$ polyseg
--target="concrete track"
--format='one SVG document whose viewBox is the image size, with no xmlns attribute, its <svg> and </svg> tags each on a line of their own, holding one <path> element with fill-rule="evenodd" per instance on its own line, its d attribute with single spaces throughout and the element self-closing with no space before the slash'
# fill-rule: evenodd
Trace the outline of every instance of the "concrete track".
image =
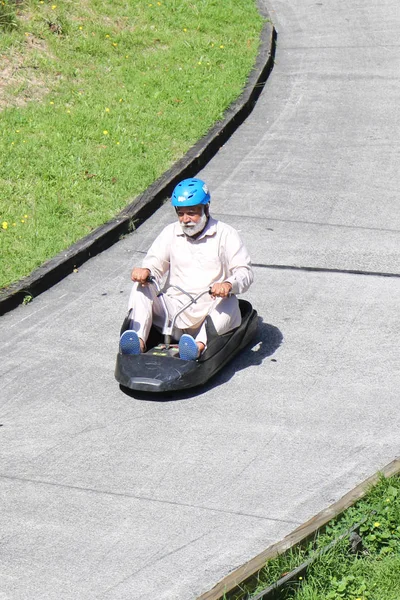
<svg viewBox="0 0 400 600">
<path fill-rule="evenodd" d="M 256 342 L 204 389 L 165 400 L 123 394 L 112 378 L 119 331 L 130 289 L 129 272 L 132 264 L 138 264 L 155 235 L 174 217 L 166 205 L 136 232 L 27 305 L 1 318 L 1 535 L 0 598 L 7 600 L 134 600 L 138 599 L 193 600 L 225 575 L 337 499 L 399 454 L 400 424 L 397 393 L 400 386 L 399 334 L 400 254 L 399 154 L 400 96 L 400 6 L 396 0 L 352 0 L 348 3 L 295 0 L 265 2 L 278 32 L 276 66 L 251 116 L 201 174 L 213 191 L 212 214 L 240 229 L 256 265 L 256 281 L 247 296 L 262 317 Z"/>
</svg>

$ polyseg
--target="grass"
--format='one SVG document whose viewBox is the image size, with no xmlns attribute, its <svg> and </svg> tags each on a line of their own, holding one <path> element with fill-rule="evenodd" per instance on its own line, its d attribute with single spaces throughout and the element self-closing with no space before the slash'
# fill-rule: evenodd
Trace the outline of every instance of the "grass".
<svg viewBox="0 0 400 600">
<path fill-rule="evenodd" d="M 400 596 L 400 477 L 382 478 L 369 494 L 325 527 L 314 540 L 302 546 L 296 547 L 272 560 L 252 579 L 228 595 L 229 600 L 249 600 L 312 556 L 355 524 L 363 522 L 359 529 L 359 534 L 362 540 L 357 553 L 351 551 L 348 536 L 327 552 L 321 555 L 312 563 L 304 577 L 300 577 L 283 589 L 280 598 L 287 600 L 399 600 Z"/>
<path fill-rule="evenodd" d="M 2 0 L 0 2 L 0 32 L 5 33 L 11 30 L 17 26 L 14 4 L 8 1 Z"/>
<path fill-rule="evenodd" d="M 343 559 L 346 550 L 343 546 L 338 554 L 327 557 L 317 563 L 310 573 L 305 583 L 300 587 L 298 591 L 286 597 L 300 600 L 398 600 L 400 596 L 400 555 L 377 559 L 373 558 L 367 558 L 351 562 Z M 332 571 L 336 574 L 331 575 Z"/>
<path fill-rule="evenodd" d="M 36 267 L 110 219 L 185 153 L 222 115 L 231 102 L 240 94 L 256 58 L 262 22 L 253 0 L 167 0 L 147 2 L 136 0 L 68 0 L 62 1 L 32 0 L 21 3 L 3 0 L 0 6 L 0 147 L 2 159 L 0 169 L 0 289 L 28 274 Z"/>
</svg>

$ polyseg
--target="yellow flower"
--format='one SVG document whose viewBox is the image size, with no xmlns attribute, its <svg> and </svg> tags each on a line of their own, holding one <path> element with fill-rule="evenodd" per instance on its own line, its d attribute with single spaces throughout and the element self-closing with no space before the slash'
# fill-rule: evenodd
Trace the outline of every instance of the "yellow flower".
<svg viewBox="0 0 400 600">
<path fill-rule="evenodd" d="M 108 135 L 109 132 L 107 130 L 103 130 L 103 134 L 106 135 Z"/>
<path fill-rule="evenodd" d="M 6 230 L 7 228 L 8 230 L 8 222 L 4 221 L 2 223 L 2 229 Z"/>
<path fill-rule="evenodd" d="M 119 102 L 122 103 L 123 101 L 122 97 L 121 99 L 120 97 Z"/>
<path fill-rule="evenodd" d="M 26 220 L 28 217 L 28 215 L 25 214 L 24 217 Z"/>
<path fill-rule="evenodd" d="M 376 528 L 380 527 L 380 523 L 379 522 L 375 522 L 373 526 Z"/>
<path fill-rule="evenodd" d="M 120 142 L 118 141 L 117 140 L 116 145 L 120 145 Z"/>
<path fill-rule="evenodd" d="M 57 5 L 52 5 L 51 8 L 53 10 L 55 10 L 57 7 Z"/>
<path fill-rule="evenodd" d="M 116 47 L 119 45 L 116 43 L 111 44 L 115 47 Z"/>
<path fill-rule="evenodd" d="M 224 45 L 220 45 L 220 48 L 223 49 L 224 47 Z"/>
<path fill-rule="evenodd" d="M 83 30 L 83 27 L 81 26 L 79 26 L 79 30 Z"/>
<path fill-rule="evenodd" d="M 110 112 L 110 110 L 107 106 L 105 109 L 105 112 Z"/>
<path fill-rule="evenodd" d="M 54 102 L 52 101 L 50 101 L 50 105 L 54 105 Z"/>
<path fill-rule="evenodd" d="M 105 37 L 108 38 L 111 36 L 108 34 L 106 34 Z"/>
<path fill-rule="evenodd" d="M 21 223 L 24 223 L 26 221 L 23 219 L 21 219 Z"/>
<path fill-rule="evenodd" d="M 183 28 L 183 31 L 186 32 L 187 32 L 187 28 Z"/>
<path fill-rule="evenodd" d="M 14 222 L 12 224 L 14 228 L 16 225 L 16 223 Z"/>
</svg>

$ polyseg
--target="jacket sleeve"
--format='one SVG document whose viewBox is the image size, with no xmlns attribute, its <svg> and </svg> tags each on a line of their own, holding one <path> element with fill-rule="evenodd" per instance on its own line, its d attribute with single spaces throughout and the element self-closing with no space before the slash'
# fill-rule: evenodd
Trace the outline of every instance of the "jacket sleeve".
<svg viewBox="0 0 400 600">
<path fill-rule="evenodd" d="M 225 257 L 229 274 L 225 281 L 232 283 L 232 293 L 237 294 L 241 294 L 247 291 L 254 279 L 254 275 L 249 254 L 238 232 L 231 227 L 229 232 L 225 237 L 225 242 L 224 247 Z"/>
<path fill-rule="evenodd" d="M 154 241 L 148 251 L 142 263 L 142 267 L 149 269 L 152 275 L 160 282 L 169 269 L 170 265 L 170 251 L 172 240 L 172 230 L 171 226 L 167 226 Z"/>
</svg>

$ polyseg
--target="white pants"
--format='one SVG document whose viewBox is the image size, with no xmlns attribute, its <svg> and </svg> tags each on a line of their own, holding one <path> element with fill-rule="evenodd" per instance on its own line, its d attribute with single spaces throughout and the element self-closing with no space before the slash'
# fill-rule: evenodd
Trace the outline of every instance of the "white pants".
<svg viewBox="0 0 400 600">
<path fill-rule="evenodd" d="M 129 310 L 132 308 L 130 328 L 137 332 L 138 336 L 146 343 L 152 324 L 158 329 L 162 330 L 165 318 L 164 309 L 161 300 L 157 296 L 154 286 L 144 286 L 134 283 L 129 300 Z M 184 332 L 193 336 L 197 342 L 202 342 L 205 346 L 207 342 L 207 337 L 204 319 L 209 313 L 218 334 L 224 334 L 239 326 L 241 322 L 241 314 L 237 297 L 233 295 L 226 298 L 216 298 L 208 308 L 208 312 L 201 323 L 185 329 L 174 328 L 172 336 L 177 341 Z M 172 317 L 182 305 L 176 300 L 164 294 L 164 299 L 169 313 Z"/>
</svg>

